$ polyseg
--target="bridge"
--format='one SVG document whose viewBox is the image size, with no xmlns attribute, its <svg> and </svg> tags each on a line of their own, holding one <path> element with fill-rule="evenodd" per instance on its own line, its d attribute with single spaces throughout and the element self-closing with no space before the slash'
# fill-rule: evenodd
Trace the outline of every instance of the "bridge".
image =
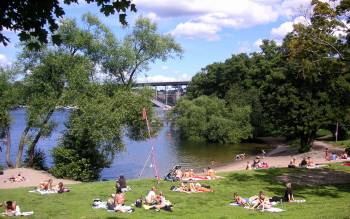
<svg viewBox="0 0 350 219">
<path fill-rule="evenodd" d="M 152 100 L 152 103 L 156 106 L 166 110 L 171 108 L 170 104 L 171 105 L 175 105 L 177 100 L 186 92 L 186 89 L 190 81 L 171 81 L 167 82 L 144 82 L 136 83 L 135 82 L 134 87 L 142 87 L 147 86 L 154 87 L 155 93 L 155 99 Z M 170 86 L 173 89 L 169 89 Z"/>
</svg>

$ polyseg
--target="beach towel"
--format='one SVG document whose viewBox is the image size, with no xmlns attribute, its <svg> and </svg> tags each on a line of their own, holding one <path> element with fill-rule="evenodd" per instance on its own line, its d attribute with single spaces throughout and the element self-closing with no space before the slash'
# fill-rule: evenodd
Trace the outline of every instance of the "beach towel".
<svg viewBox="0 0 350 219">
<path fill-rule="evenodd" d="M 289 202 L 294 203 L 303 203 L 307 201 L 303 199 L 299 199 L 301 200 L 292 200 Z"/>
<path fill-rule="evenodd" d="M 343 163 L 342 166 L 350 166 L 350 163 Z"/>
<path fill-rule="evenodd" d="M 42 195 L 54 194 L 59 193 L 55 190 L 45 190 L 35 189 L 37 190 L 28 191 L 31 193 L 40 193 L 38 194 Z"/>
<path fill-rule="evenodd" d="M 285 210 L 279 208 L 273 207 L 265 209 L 264 210 L 260 209 L 259 210 L 263 212 L 264 211 L 275 213 L 277 213 L 285 211 Z"/>
</svg>

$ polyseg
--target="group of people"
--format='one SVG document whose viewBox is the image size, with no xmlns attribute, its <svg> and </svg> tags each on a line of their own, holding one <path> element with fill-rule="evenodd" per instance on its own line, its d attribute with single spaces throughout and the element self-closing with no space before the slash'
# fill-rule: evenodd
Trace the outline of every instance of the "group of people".
<svg viewBox="0 0 350 219">
<path fill-rule="evenodd" d="M 330 153 L 328 148 L 325 148 L 325 154 L 324 158 L 328 161 L 340 159 L 348 159 L 348 155 L 346 151 L 342 152 L 339 154 L 338 155 L 334 152 Z"/>
<path fill-rule="evenodd" d="M 24 176 L 21 175 L 21 173 L 18 173 L 17 176 L 11 176 L 9 179 L 10 182 L 22 182 L 26 180 Z"/>
<path fill-rule="evenodd" d="M 195 175 L 194 170 L 192 169 L 187 169 L 184 171 L 183 172 L 181 166 L 176 166 L 165 176 L 165 180 L 170 181 L 178 181 L 195 179 L 196 180 L 204 180 L 216 179 L 217 177 L 214 169 L 210 167 L 207 167 L 207 168 L 203 170 L 204 174 L 205 175 Z"/>
<path fill-rule="evenodd" d="M 246 170 L 257 169 L 265 168 L 269 168 L 269 167 L 268 163 L 265 162 L 261 160 L 260 156 L 256 156 L 255 160 L 254 158 L 252 165 L 249 160 L 248 162 L 247 160 Z"/>
<path fill-rule="evenodd" d="M 213 189 L 209 188 L 211 187 L 207 185 L 201 185 L 200 183 L 192 181 L 186 181 L 188 182 L 182 181 L 179 187 L 172 186 L 171 189 L 173 191 L 189 193 L 200 192 L 213 192 Z"/>
<path fill-rule="evenodd" d="M 260 209 L 262 210 L 271 208 L 273 202 L 295 202 L 294 198 L 291 183 L 287 183 L 283 197 L 279 196 L 275 196 L 271 198 L 267 197 L 263 191 L 262 192 L 261 190 L 257 196 L 253 196 L 249 198 L 243 198 L 236 193 L 234 193 L 233 198 L 234 203 L 240 206 L 246 207 L 252 209 Z"/>
<path fill-rule="evenodd" d="M 303 157 L 303 158 L 299 164 L 297 163 L 297 159 L 293 157 L 290 161 L 289 165 L 288 163 L 288 168 L 295 168 L 299 167 L 306 168 L 311 168 L 316 166 L 316 165 L 311 157 L 310 156 L 308 157 Z"/>
<path fill-rule="evenodd" d="M 107 200 L 107 210 L 110 210 L 117 211 L 125 213 L 126 212 L 130 213 L 134 211 L 134 209 L 130 206 L 125 205 L 126 195 L 127 190 L 128 186 L 127 186 L 125 177 L 124 176 L 120 176 L 116 181 L 116 193 L 111 195 Z M 161 209 L 171 211 L 171 203 L 165 199 L 163 192 L 156 193 L 157 191 L 156 187 L 152 187 L 151 189 L 145 197 L 140 199 L 136 200 L 135 205 L 136 207 L 140 207 L 143 205 L 147 206 L 147 209 L 156 209 L 154 210 L 158 211 Z"/>
<path fill-rule="evenodd" d="M 69 192 L 69 189 L 64 187 L 64 186 L 63 182 L 59 182 L 58 184 L 54 186 L 53 184 L 53 180 L 51 179 L 47 179 L 49 180 L 44 181 L 39 184 L 37 188 L 38 190 L 49 191 L 53 191 L 59 193 Z"/>
</svg>

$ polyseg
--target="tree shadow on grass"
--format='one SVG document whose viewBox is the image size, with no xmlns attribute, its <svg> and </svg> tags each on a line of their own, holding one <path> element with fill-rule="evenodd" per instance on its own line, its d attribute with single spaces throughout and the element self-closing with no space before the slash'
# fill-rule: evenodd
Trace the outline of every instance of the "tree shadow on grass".
<svg viewBox="0 0 350 219">
<path fill-rule="evenodd" d="M 288 182 L 292 182 L 294 190 L 304 194 L 309 194 L 321 196 L 327 196 L 335 198 L 339 196 L 339 191 L 350 192 L 350 173 L 328 169 L 299 169 L 277 168 L 273 168 L 265 170 L 258 170 L 249 175 L 244 173 L 233 173 L 227 176 L 226 183 L 231 184 L 237 184 L 237 182 L 250 182 L 248 181 L 266 182 L 272 185 L 260 189 L 265 190 L 281 195 L 284 194 L 284 185 Z"/>
</svg>

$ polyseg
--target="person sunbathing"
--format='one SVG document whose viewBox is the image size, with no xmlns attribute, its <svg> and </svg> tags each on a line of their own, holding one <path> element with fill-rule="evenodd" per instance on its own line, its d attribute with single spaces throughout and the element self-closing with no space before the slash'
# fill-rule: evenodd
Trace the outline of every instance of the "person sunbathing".
<svg viewBox="0 0 350 219">
<path fill-rule="evenodd" d="M 145 204 L 152 205 L 156 203 L 156 188 L 154 187 L 153 186 L 145 198 Z"/>
<path fill-rule="evenodd" d="M 58 192 L 56 193 L 62 193 L 71 191 L 69 189 L 64 187 L 63 182 L 59 182 L 55 187 L 54 190 Z"/>
<path fill-rule="evenodd" d="M 183 178 L 190 178 L 190 171 L 189 170 L 185 170 L 183 174 Z"/>
<path fill-rule="evenodd" d="M 311 157 L 307 157 L 307 167 L 314 167 L 315 165 L 315 164 Z"/>
<path fill-rule="evenodd" d="M 308 162 L 306 157 L 305 156 L 299 165 L 301 167 L 307 167 L 308 166 Z"/>
<path fill-rule="evenodd" d="M 43 190 L 52 190 L 52 185 L 53 181 L 54 180 L 50 179 L 49 180 L 42 182 L 39 184 L 38 189 Z"/>
<path fill-rule="evenodd" d="M 121 206 L 125 204 L 125 196 L 121 189 L 122 188 L 118 188 L 115 196 L 114 197 L 114 202 L 116 206 Z"/>
<path fill-rule="evenodd" d="M 259 194 L 258 198 L 256 199 L 257 201 L 257 203 L 251 208 L 256 209 L 263 209 L 261 210 L 267 209 L 272 207 L 271 202 L 270 204 L 269 198 L 265 196 L 264 192 L 260 191 Z"/>
<path fill-rule="evenodd" d="M 288 168 L 296 168 L 297 167 L 297 163 L 296 158 L 292 158 L 290 161 L 289 166 L 288 164 Z"/>
<path fill-rule="evenodd" d="M 293 191 L 292 190 L 291 183 L 287 183 L 286 186 L 285 193 L 283 199 L 283 201 L 287 202 L 291 202 L 294 201 Z"/>
<path fill-rule="evenodd" d="M 191 178 L 194 177 L 194 173 L 193 169 L 190 169 L 189 174 L 190 179 Z"/>
<path fill-rule="evenodd" d="M 198 183 L 189 183 L 189 188 L 190 192 L 213 192 L 213 190 L 208 188 L 203 187 Z"/>
<path fill-rule="evenodd" d="M 179 168 L 175 170 L 175 177 L 179 180 L 181 180 L 183 176 L 183 174 L 181 170 L 181 168 Z"/>
<path fill-rule="evenodd" d="M 5 209 L 5 214 L 8 216 L 15 216 L 16 212 L 16 202 L 14 201 L 6 201 L 4 205 Z"/>
<path fill-rule="evenodd" d="M 261 164 L 261 161 L 259 156 L 257 156 L 256 159 L 254 159 L 252 167 L 255 168 L 260 168 Z"/>
<path fill-rule="evenodd" d="M 340 155 L 340 159 L 348 159 L 348 156 L 346 152 L 344 152 Z"/>
<path fill-rule="evenodd" d="M 215 179 L 216 178 L 215 173 L 215 172 L 212 168 L 208 167 L 207 170 L 207 174 L 205 174 L 209 177 L 211 178 L 209 179 Z"/>
<path fill-rule="evenodd" d="M 236 193 L 233 194 L 234 202 L 236 203 L 240 206 L 244 206 L 248 204 L 246 203 L 248 203 L 246 199 L 244 199 Z"/>
</svg>

